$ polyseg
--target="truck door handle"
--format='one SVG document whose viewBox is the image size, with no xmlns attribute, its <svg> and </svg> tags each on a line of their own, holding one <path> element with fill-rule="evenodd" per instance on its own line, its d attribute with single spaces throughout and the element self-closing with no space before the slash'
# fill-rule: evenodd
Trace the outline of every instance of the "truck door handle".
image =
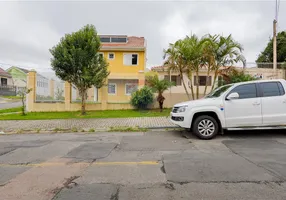
<svg viewBox="0 0 286 200">
<path fill-rule="evenodd" d="M 283 103 L 286 103 L 286 100 L 284 100 Z"/>
<path fill-rule="evenodd" d="M 254 106 L 259 105 L 261 104 L 258 102 L 254 102 L 253 104 Z"/>
</svg>

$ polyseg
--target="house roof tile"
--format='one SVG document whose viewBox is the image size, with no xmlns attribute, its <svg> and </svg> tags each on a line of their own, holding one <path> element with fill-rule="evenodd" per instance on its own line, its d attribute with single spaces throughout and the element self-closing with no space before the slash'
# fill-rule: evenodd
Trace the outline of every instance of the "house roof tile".
<svg viewBox="0 0 286 200">
<path fill-rule="evenodd" d="M 5 77 L 12 78 L 11 74 L 5 71 L 4 69 L 0 68 L 0 75 Z"/>
</svg>

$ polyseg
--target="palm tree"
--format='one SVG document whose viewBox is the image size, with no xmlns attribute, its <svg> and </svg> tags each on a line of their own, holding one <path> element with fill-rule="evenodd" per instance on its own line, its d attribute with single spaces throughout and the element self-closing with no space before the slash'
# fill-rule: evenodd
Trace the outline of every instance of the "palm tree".
<svg viewBox="0 0 286 200">
<path fill-rule="evenodd" d="M 184 80 L 183 76 L 186 70 L 186 67 L 183 53 L 182 52 L 183 46 L 184 48 L 184 42 L 181 40 L 179 40 L 174 43 L 175 44 L 170 43 L 168 49 L 164 50 L 164 58 L 165 60 L 164 65 L 168 67 L 169 74 L 172 71 L 177 72 L 179 73 L 181 81 L 185 90 L 188 99 L 190 99 L 190 97 L 186 86 Z"/>
<path fill-rule="evenodd" d="M 215 62 L 214 49 L 215 51 L 215 42 L 214 42 L 218 36 L 219 35 L 213 35 L 215 36 L 209 35 L 205 35 L 207 36 L 204 36 L 205 43 L 203 51 L 203 58 L 205 61 L 205 66 L 204 66 L 207 70 L 207 79 L 204 90 L 203 94 L 205 97 L 208 85 L 208 79 L 210 75 L 210 72 L 214 70 Z"/>
<path fill-rule="evenodd" d="M 162 113 L 163 109 L 163 105 L 165 98 L 163 95 L 164 91 L 165 91 L 173 85 L 173 83 L 164 79 L 162 80 L 160 80 L 158 74 L 153 72 L 149 73 L 146 74 L 146 81 L 147 85 L 151 87 L 154 90 L 152 91 L 158 93 L 157 100 L 159 104 L 160 110 Z"/>
<path fill-rule="evenodd" d="M 241 53 L 243 49 L 241 45 L 233 39 L 231 35 L 227 36 L 229 37 L 217 36 L 213 36 L 209 37 L 212 38 L 214 45 L 214 50 L 213 54 L 215 62 L 214 67 L 213 65 L 214 76 L 214 80 L 215 82 L 217 78 L 221 67 L 230 66 L 231 66 L 235 63 L 239 62 L 241 61 L 245 66 L 245 59 L 243 55 Z M 212 89 L 213 90 L 215 85 L 216 84 L 213 84 Z"/>
<path fill-rule="evenodd" d="M 196 77 L 196 84 L 195 82 L 196 88 L 196 99 L 200 98 L 199 97 L 199 72 L 201 68 L 201 67 L 206 65 L 206 60 L 205 51 L 208 40 L 205 37 L 199 38 L 195 35 L 191 35 L 190 37 L 187 36 L 184 40 L 184 41 L 186 45 L 186 49 L 185 56 L 187 64 L 187 69 L 189 76 L 190 81 L 192 82 L 192 73 L 190 72 L 195 72 Z"/>
</svg>

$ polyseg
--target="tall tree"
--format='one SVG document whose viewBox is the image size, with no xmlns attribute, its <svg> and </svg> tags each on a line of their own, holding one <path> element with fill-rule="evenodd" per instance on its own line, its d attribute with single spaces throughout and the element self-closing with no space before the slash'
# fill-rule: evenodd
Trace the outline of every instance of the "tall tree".
<svg viewBox="0 0 286 200">
<path fill-rule="evenodd" d="M 210 72 L 215 70 L 215 55 L 214 57 L 215 50 L 215 41 L 218 36 L 217 35 L 211 36 L 212 35 L 207 35 L 205 36 L 204 37 L 205 43 L 203 51 L 203 58 L 205 62 L 204 66 L 207 70 L 207 79 L 206 81 L 204 90 L 203 94 L 205 97 L 207 89 L 209 85 L 209 80 Z"/>
<path fill-rule="evenodd" d="M 282 31 L 277 34 L 277 62 L 279 63 L 286 62 L 286 31 Z M 259 66 L 259 63 L 272 63 L 273 61 L 273 38 L 271 38 L 268 43 L 264 50 L 260 53 L 256 61 L 258 64 Z"/>
<path fill-rule="evenodd" d="M 33 90 L 31 89 L 32 88 L 28 89 L 25 87 L 26 88 L 19 89 L 18 94 L 21 98 L 22 105 L 21 107 L 21 111 L 23 116 L 26 115 L 26 102 L 25 104 L 26 100 L 26 95 L 28 94 Z"/>
<path fill-rule="evenodd" d="M 101 88 L 104 84 L 109 74 L 108 69 L 107 70 L 108 65 L 104 58 L 99 54 L 100 46 L 101 46 L 99 37 L 95 28 L 93 25 L 87 25 L 78 31 L 70 34 L 66 34 L 57 45 L 53 47 L 50 51 L 52 55 L 51 64 L 53 69 L 58 77 L 75 85 L 79 91 L 81 98 L 82 106 L 81 113 L 82 115 L 86 114 L 85 107 L 85 103 L 87 96 L 87 90 L 93 86 L 97 88 Z"/>
<path fill-rule="evenodd" d="M 245 65 L 245 59 L 243 55 L 242 56 L 242 51 L 243 49 L 241 45 L 233 39 L 231 35 L 230 35 L 226 37 L 222 36 L 211 36 L 209 37 L 213 39 L 214 46 L 214 50 L 213 54 L 215 62 L 215 63 L 213 67 L 214 75 L 214 80 L 215 82 L 217 78 L 221 67 L 230 66 L 231 66 L 236 63 L 241 62 Z M 213 83 L 212 90 L 214 89 L 215 83 Z"/>
<path fill-rule="evenodd" d="M 158 74 L 153 72 L 148 72 L 150 73 L 146 73 L 146 81 L 147 85 L 151 87 L 154 90 L 152 91 L 158 93 L 157 100 L 159 104 L 160 109 L 161 113 L 163 109 L 163 105 L 165 98 L 163 95 L 164 91 L 165 91 L 173 85 L 173 83 L 164 79 L 160 80 Z"/>
<path fill-rule="evenodd" d="M 187 63 L 187 69 L 190 81 L 192 86 L 192 73 L 189 72 L 194 72 L 196 77 L 195 81 L 196 89 L 196 97 L 194 98 L 198 99 L 199 97 L 199 72 L 201 68 L 201 67 L 206 65 L 205 52 L 204 53 L 207 40 L 204 38 L 199 38 L 195 35 L 191 35 L 190 38 L 188 35 L 184 40 L 184 42 L 186 46 L 184 56 L 185 54 L 185 59 Z"/>
<path fill-rule="evenodd" d="M 184 75 L 186 71 L 186 64 L 183 53 L 184 42 L 182 40 L 178 40 L 173 44 L 170 43 L 168 49 L 164 50 L 164 58 L 165 60 L 164 65 L 168 67 L 168 69 L 169 73 L 173 71 L 179 73 L 180 77 L 182 83 L 188 98 L 189 100 L 190 98 L 189 93 L 186 86 L 184 79 Z"/>
</svg>

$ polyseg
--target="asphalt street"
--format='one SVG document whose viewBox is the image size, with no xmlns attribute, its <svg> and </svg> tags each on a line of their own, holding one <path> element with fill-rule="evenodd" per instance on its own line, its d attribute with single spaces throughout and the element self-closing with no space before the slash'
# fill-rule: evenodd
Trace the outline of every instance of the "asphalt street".
<svg viewBox="0 0 286 200">
<path fill-rule="evenodd" d="M 192 199 L 217 200 L 240 199 L 266 199 L 286 199 L 286 131 L 248 132 L 229 132 L 210 141 L 199 140 L 188 133 L 179 131 L 154 131 L 143 133 L 117 133 L 107 132 L 91 134 L 28 134 L 0 135 L 0 200 L 7 200 L 133 200 L 150 200 L 161 199 L 165 200 Z"/>
<path fill-rule="evenodd" d="M 5 109 L 19 107 L 22 105 L 20 101 L 16 101 L 18 102 L 1 102 L 0 104 L 0 109 Z M 1 98 L 0 100 L 1 101 Z"/>
</svg>

